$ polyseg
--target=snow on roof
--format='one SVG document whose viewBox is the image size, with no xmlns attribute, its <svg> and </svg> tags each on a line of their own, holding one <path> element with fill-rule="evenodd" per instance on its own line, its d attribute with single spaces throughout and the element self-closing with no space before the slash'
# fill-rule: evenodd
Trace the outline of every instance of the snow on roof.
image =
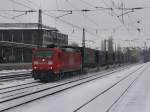
<svg viewBox="0 0 150 112">
<path fill-rule="evenodd" d="M 39 25 L 39 23 L 0 23 L 0 29 L 38 29 Z M 42 23 L 42 29 L 49 30 L 53 30 L 58 31 L 58 29 L 44 25 Z"/>
</svg>

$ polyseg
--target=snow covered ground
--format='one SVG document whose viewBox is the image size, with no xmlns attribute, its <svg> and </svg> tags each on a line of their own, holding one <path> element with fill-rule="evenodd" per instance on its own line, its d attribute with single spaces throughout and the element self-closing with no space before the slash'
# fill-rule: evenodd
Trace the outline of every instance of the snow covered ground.
<svg viewBox="0 0 150 112">
<path fill-rule="evenodd" d="M 14 80 L 10 82 L 11 81 L 6 82 L 8 81 L 4 82 L 0 82 L 0 90 L 2 88 L 6 88 L 7 87 L 19 85 L 29 83 L 34 82 L 36 81 L 32 78 L 28 79 L 26 79 Z"/>
<path fill-rule="evenodd" d="M 31 73 L 31 69 L 22 69 L 18 70 L 1 70 L 0 73 L 0 77 L 3 76 L 15 75 L 24 74 L 22 75 L 27 74 Z M 25 80 L 26 80 L 30 81 L 28 82 L 33 81 L 33 79 L 21 79 L 23 80 L 19 80 L 15 81 L 17 80 L 13 80 L 10 82 L 11 81 L 6 82 L 8 81 L 4 82 L 0 82 L 0 88 L 3 88 L 15 85 L 24 83 Z"/>
<path fill-rule="evenodd" d="M 31 69 L 21 69 L 19 70 L 2 70 L 0 71 L 0 75 L 6 75 L 4 74 L 9 75 L 16 74 L 29 73 L 31 72 Z"/>
<path fill-rule="evenodd" d="M 128 69 L 118 72 L 104 78 L 95 80 L 67 90 L 58 93 L 54 95 L 48 96 L 39 100 L 37 100 L 33 102 L 8 110 L 7 112 L 75 112 L 73 111 L 82 112 L 104 112 L 108 110 L 112 105 L 137 77 L 139 76 L 141 77 L 137 80 L 132 88 L 137 88 L 132 91 L 136 93 L 133 94 L 132 92 L 128 91 L 121 100 L 120 102 L 115 105 L 113 105 L 113 109 L 110 111 L 115 112 L 121 112 L 122 108 L 124 109 L 129 107 L 127 106 L 131 104 L 136 104 L 136 103 L 133 102 L 140 101 L 140 103 L 139 104 L 137 103 L 137 107 L 142 102 L 146 101 L 146 103 L 142 103 L 143 108 L 149 110 L 148 112 L 150 111 L 148 107 L 150 96 L 149 92 L 150 92 L 149 88 L 150 89 L 149 85 L 150 81 L 150 76 L 148 76 L 148 72 L 150 72 L 150 68 L 149 70 L 147 66 L 150 66 L 150 63 L 146 63 L 148 64 L 144 64 L 144 67 L 137 71 L 133 74 L 118 84 L 107 92 L 100 95 L 99 94 L 103 92 L 108 88 L 123 78 L 130 74 L 137 69 L 142 65 L 137 65 Z M 125 110 L 122 112 L 139 112 L 137 111 L 131 111 Z M 144 96 L 138 99 L 138 95 L 140 95 L 140 94 Z M 76 109 L 80 107 L 80 106 L 84 105 L 81 109 L 77 110 Z M 130 96 L 137 98 L 137 100 L 130 98 Z M 137 91 L 141 91 L 141 92 L 136 95 Z M 145 106 L 143 105 L 147 105 L 146 108 L 144 108 Z M 128 93 L 132 93 L 129 95 L 128 97 Z M 144 69 L 146 71 L 143 73 Z M 142 111 L 138 110 L 141 112 L 144 112 Z M 143 88 L 141 87 L 146 86 Z M 88 103 L 85 105 L 83 104 Z M 145 81 L 144 82 L 144 83 L 141 82 Z M 137 87 L 135 86 L 138 85 Z M 144 93 L 147 92 L 146 94 Z M 90 100 L 93 99 L 92 101 Z M 126 99 L 125 101 L 123 100 Z M 121 109 L 119 108 L 122 107 Z"/>
<path fill-rule="evenodd" d="M 131 87 L 126 93 L 116 104 L 117 105 L 114 105 L 110 112 L 150 112 L 150 65 L 149 68 L 145 70 L 145 72 L 143 74 L 134 85 L 134 86 Z"/>
<path fill-rule="evenodd" d="M 0 82 L 0 88 L 11 87 L 9 86 L 14 86 L 27 83 L 34 82 L 36 81 L 32 78 L 30 78 L 28 79 L 14 80 L 10 81 L 6 81 Z M 30 73 L 31 71 L 31 69 L 24 69 L 20 70 L 6 70 L 0 71 L 0 76 L 3 76 L 4 74 L 7 75 L 19 74 L 24 73 Z M 95 74 L 93 71 L 93 73 L 89 73 L 85 75 L 78 75 L 74 77 L 71 77 L 67 79 L 63 79 L 63 80 L 57 82 L 64 82 L 65 81 L 77 79 L 87 77 Z M 101 74 L 106 73 L 113 70 L 113 68 L 111 69 L 98 71 L 100 72 L 97 73 Z M 127 67 L 134 66 L 132 64 L 130 65 L 124 65 L 124 67 L 129 66 Z M 117 69 L 115 68 L 114 68 L 115 71 Z M 118 69 L 120 68 L 119 66 Z"/>
</svg>

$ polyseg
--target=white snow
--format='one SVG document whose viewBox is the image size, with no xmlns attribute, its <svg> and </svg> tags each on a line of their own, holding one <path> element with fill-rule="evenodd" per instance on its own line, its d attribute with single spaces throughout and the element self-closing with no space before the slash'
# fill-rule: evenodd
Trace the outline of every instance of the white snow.
<svg viewBox="0 0 150 112">
<path fill-rule="evenodd" d="M 137 65 L 126 70 L 121 71 L 113 74 L 104 78 L 95 80 L 88 83 L 83 84 L 79 86 L 67 90 L 54 95 L 43 98 L 27 104 L 8 110 L 8 112 L 72 112 L 80 106 L 91 99 L 96 96 L 107 88 L 109 87 L 118 81 L 122 78 L 126 76 L 130 73 L 136 70 L 141 65 Z M 80 111 L 85 112 L 104 112 L 116 99 L 129 84 L 139 75 L 144 68 L 143 68 L 140 70 L 129 78 L 128 78 L 124 81 L 109 92 L 108 93 L 101 96 L 96 99 L 80 110 Z"/>
<path fill-rule="evenodd" d="M 2 88 L 11 87 L 9 86 L 14 86 L 18 85 L 23 84 L 34 82 L 36 81 L 32 78 L 30 79 L 24 79 L 18 80 L 14 80 L 10 82 L 11 81 L 5 82 L 0 82 L 0 89 Z"/>
<path fill-rule="evenodd" d="M 31 73 L 31 69 L 21 69 L 19 70 L 1 70 L 0 72 L 0 76 L 5 75 L 14 75 L 18 74 Z"/>
<path fill-rule="evenodd" d="M 134 86 L 132 86 L 128 92 L 119 100 L 115 106 L 114 105 L 110 112 L 150 112 L 150 76 L 149 72 L 150 74 L 150 69 L 147 69 L 141 77 L 137 82 L 137 83 L 134 84 Z"/>
<path fill-rule="evenodd" d="M 120 83 L 107 92 L 97 98 L 93 101 L 87 105 L 83 107 L 83 108 L 76 112 L 107 112 L 108 110 L 111 106 L 122 94 L 128 87 L 137 76 L 141 74 L 141 72 L 144 68 L 139 71 L 135 73 L 126 79 L 124 80 Z M 128 112 L 127 110 L 126 112 Z"/>
<path fill-rule="evenodd" d="M 0 82 L 0 88 L 3 88 L 13 86 L 20 84 L 21 84 L 27 83 L 34 82 L 34 79 L 33 78 L 29 79 L 16 80 L 5 82 Z M 58 81 L 58 83 L 61 82 L 69 81 L 81 78 L 84 78 L 89 76 L 94 75 L 98 73 L 102 75 L 102 74 L 107 73 L 110 71 L 114 70 L 112 69 L 107 69 L 109 70 L 103 70 L 99 72 L 95 73 L 91 73 L 84 75 L 79 75 L 66 79 L 64 79 L 60 81 Z M 18 71 L 14 70 L 8 70 L 0 71 L 0 74 L 3 73 L 1 74 L 5 73 L 9 75 L 11 75 L 14 71 L 14 75 L 16 73 L 23 73 L 21 71 L 27 72 L 27 73 L 31 71 L 30 69 L 28 70 L 16 70 Z M 134 65 L 127 65 L 129 67 Z M 117 69 L 115 68 L 113 69 L 115 70 Z"/>
<path fill-rule="evenodd" d="M 22 69 L 18 70 L 4 70 L 0 71 L 0 76 L 4 76 L 13 75 L 22 74 L 26 74 L 31 73 L 31 69 Z M 8 81 L 4 82 L 0 82 L 0 88 L 3 88 L 16 85 L 21 84 L 25 82 L 25 83 L 33 81 L 33 79 L 24 79 L 20 80 L 14 80 L 10 82 L 11 81 L 6 82 Z"/>
</svg>

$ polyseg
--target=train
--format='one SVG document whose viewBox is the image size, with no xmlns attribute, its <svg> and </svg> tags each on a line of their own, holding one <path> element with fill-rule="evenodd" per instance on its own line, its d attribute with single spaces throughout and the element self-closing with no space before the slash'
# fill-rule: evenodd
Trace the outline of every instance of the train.
<svg viewBox="0 0 150 112">
<path fill-rule="evenodd" d="M 102 51 L 94 49 L 81 47 L 65 46 L 49 46 L 45 48 L 34 48 L 32 51 L 32 76 L 35 80 L 39 80 L 43 82 L 48 82 L 60 79 L 65 76 L 69 74 L 69 75 L 74 74 L 81 74 L 85 71 L 86 67 L 88 69 L 97 67 L 98 68 L 102 66 L 106 66 L 114 64 L 117 64 L 126 63 L 130 61 L 129 55 L 126 53 L 118 52 L 114 52 Z"/>
</svg>

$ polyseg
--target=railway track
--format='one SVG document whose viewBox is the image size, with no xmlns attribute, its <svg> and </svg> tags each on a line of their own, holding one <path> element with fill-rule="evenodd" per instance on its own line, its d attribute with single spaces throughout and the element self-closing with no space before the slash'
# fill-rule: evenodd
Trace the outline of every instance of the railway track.
<svg viewBox="0 0 150 112">
<path fill-rule="evenodd" d="M 25 73 L 21 74 L 15 74 L 9 75 L 11 74 L 5 75 L 0 75 L 0 82 L 8 81 L 22 79 L 31 78 L 32 74 L 30 73 Z"/>
<path fill-rule="evenodd" d="M 116 69 L 118 70 L 111 71 L 100 76 L 99 73 L 91 76 L 86 77 L 79 79 L 74 80 L 65 82 L 51 84 L 51 85 L 47 83 L 48 84 L 37 84 L 26 87 L 19 88 L 7 91 L 6 90 L 2 92 L 0 89 L 0 92 L 1 96 L 0 99 L 0 103 L 3 105 L 0 105 L 0 111 L 4 111 L 15 107 L 18 106 L 31 102 L 35 100 L 41 99 L 41 98 L 55 94 L 68 89 L 78 86 L 82 84 L 87 83 L 94 80 L 105 77 L 114 73 L 128 68 L 129 67 L 123 67 L 125 68 Z M 134 70 L 133 74 L 135 72 Z M 131 72 L 130 76 L 132 74 Z M 141 67 L 140 65 L 140 67 L 139 70 Z M 25 99 L 27 100 L 24 100 Z"/>
<path fill-rule="evenodd" d="M 92 102 L 101 96 L 105 94 L 107 94 L 107 92 L 108 92 L 114 88 L 114 87 L 118 86 L 118 85 L 132 76 L 132 74 L 137 72 L 143 68 L 143 66 L 141 66 L 141 67 L 129 74 L 125 77 L 120 80 L 112 85 L 108 88 L 101 92 L 90 100 L 86 102 L 72 112 L 81 112 L 82 110 L 82 112 L 85 110 L 82 108 L 86 107 L 88 107 L 88 104 L 92 103 Z M 143 70 L 138 73 L 137 74 L 137 75 L 129 84 L 126 88 L 117 99 L 113 101 L 113 103 L 109 106 L 107 108 L 104 112 L 109 112 L 112 108 L 122 97 L 135 83 L 143 74 L 143 73 L 147 68 L 146 66 Z M 84 109 L 86 110 L 88 108 Z"/>
<path fill-rule="evenodd" d="M 13 90 L 17 89 L 16 90 L 19 88 L 19 89 L 23 88 L 24 90 L 24 85 L 26 87 L 30 87 L 30 84 L 32 87 L 32 83 L 37 83 L 41 81 L 32 81 L 30 82 L 29 82 L 17 85 L 13 86 L 6 87 L 4 88 L 0 88 L 0 90 L 6 90 L 11 88 Z M 103 74 L 107 72 L 112 72 L 110 71 L 116 70 L 116 67 L 106 70 L 98 72 L 98 74 Z M 82 77 L 86 78 L 87 76 L 87 78 L 91 76 L 95 76 L 95 74 L 97 75 L 97 73 L 95 73 L 93 75 L 93 73 L 89 75 L 88 74 L 84 75 L 80 75 L 80 78 L 84 78 Z M 64 81 L 68 81 L 69 80 L 70 82 L 70 79 L 73 80 L 71 79 L 75 77 L 72 77 L 68 79 L 63 78 L 63 79 L 56 82 L 59 82 Z M 125 66 L 121 66 L 117 68 L 119 69 L 123 68 L 128 67 L 133 65 L 127 65 Z M 74 76 L 77 77 L 78 77 L 78 75 Z"/>
<path fill-rule="evenodd" d="M 31 71 L 27 71 L 29 72 L 22 72 L 24 73 L 20 72 L 16 73 L 17 72 L 5 73 L 1 73 L 0 76 L 0 82 L 10 81 L 15 80 L 25 79 L 33 77 L 32 76 Z M 113 68 L 113 67 L 112 66 L 112 68 Z M 114 66 L 114 68 L 115 68 L 115 67 Z M 111 69 L 110 68 L 110 70 L 111 70 Z"/>
</svg>

